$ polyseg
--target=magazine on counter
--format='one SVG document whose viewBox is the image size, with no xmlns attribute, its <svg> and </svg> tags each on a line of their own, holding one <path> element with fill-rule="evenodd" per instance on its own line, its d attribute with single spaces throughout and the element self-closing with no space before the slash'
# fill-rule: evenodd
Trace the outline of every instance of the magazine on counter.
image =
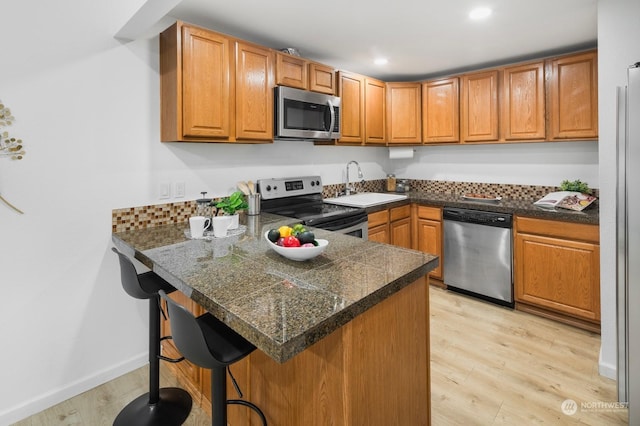
<svg viewBox="0 0 640 426">
<path fill-rule="evenodd" d="M 589 194 L 571 191 L 561 191 L 550 193 L 533 204 L 537 206 L 547 208 L 563 208 L 577 211 L 581 211 L 587 207 L 596 200 L 596 197 Z"/>
</svg>

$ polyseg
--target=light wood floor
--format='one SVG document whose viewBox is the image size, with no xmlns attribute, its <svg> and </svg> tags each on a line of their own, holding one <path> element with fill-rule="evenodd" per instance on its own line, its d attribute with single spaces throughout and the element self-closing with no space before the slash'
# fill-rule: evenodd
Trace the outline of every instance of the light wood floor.
<svg viewBox="0 0 640 426">
<path fill-rule="evenodd" d="M 613 410 L 597 409 L 597 404 L 617 401 L 615 382 L 598 375 L 599 336 L 528 314 L 514 311 L 432 287 L 430 291 L 431 326 L 432 422 L 433 426 L 450 425 L 523 425 L 535 424 L 558 425 L 582 424 L 591 425 L 627 425 L 627 414 L 625 410 Z M 110 425 L 122 407 L 146 390 L 148 385 L 147 367 L 137 370 L 17 423 L 18 426 L 89 425 Z M 209 425 L 211 420 L 195 405 L 185 425 Z M 577 402 L 577 412 L 571 416 L 563 414 L 561 405 L 567 398 Z M 175 380 L 162 369 L 162 386 L 176 386 Z M 582 403 L 589 404 L 590 409 L 580 407 Z"/>
</svg>

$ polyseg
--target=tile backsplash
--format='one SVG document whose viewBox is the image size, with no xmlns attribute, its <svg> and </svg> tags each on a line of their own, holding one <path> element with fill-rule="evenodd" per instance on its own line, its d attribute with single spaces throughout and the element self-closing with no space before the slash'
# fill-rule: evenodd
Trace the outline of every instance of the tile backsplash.
<svg viewBox="0 0 640 426">
<path fill-rule="evenodd" d="M 197 214 L 198 206 L 196 200 L 118 209 L 112 210 L 112 232 L 119 232 L 176 223 L 187 222 L 189 217 Z M 507 199 L 515 199 L 529 201 L 535 201 L 549 193 L 560 189 L 554 186 L 543 186 L 463 182 L 420 180 L 409 179 L 410 191 L 452 194 L 479 193 L 498 196 Z M 381 179 L 362 182 L 355 182 L 354 186 L 357 192 L 386 192 L 386 179 Z M 344 191 L 345 184 L 333 184 L 323 186 L 323 198 L 335 197 L 338 192 Z M 599 198 L 598 189 L 593 189 L 593 194 Z"/>
</svg>

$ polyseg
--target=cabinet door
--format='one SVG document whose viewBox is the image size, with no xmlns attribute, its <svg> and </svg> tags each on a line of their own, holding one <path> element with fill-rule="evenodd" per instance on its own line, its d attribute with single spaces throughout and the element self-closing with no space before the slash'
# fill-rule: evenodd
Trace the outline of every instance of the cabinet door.
<svg viewBox="0 0 640 426">
<path fill-rule="evenodd" d="M 333 95 L 336 93 L 336 76 L 335 70 L 331 67 L 315 63 L 309 63 L 309 90 L 322 93 Z"/>
<path fill-rule="evenodd" d="M 365 78 L 365 144 L 386 144 L 385 108 L 386 102 L 386 88 L 384 82 L 370 78 Z"/>
<path fill-rule="evenodd" d="M 459 79 L 455 76 L 454 78 L 446 79 L 424 83 L 422 87 L 422 109 L 423 143 L 459 142 Z"/>
<path fill-rule="evenodd" d="M 597 53 L 592 51 L 587 53 L 562 57 L 551 61 L 550 66 L 550 102 L 551 106 L 550 121 L 550 135 L 552 139 L 592 139 L 598 137 L 597 60 Z"/>
<path fill-rule="evenodd" d="M 464 142 L 472 142 L 497 141 L 499 137 L 498 100 L 498 71 L 485 72 L 470 74 L 462 77 L 462 138 Z"/>
<path fill-rule="evenodd" d="M 442 222 L 428 219 L 418 218 L 417 223 L 417 249 L 423 252 L 433 254 L 439 256 L 439 266 L 430 272 L 428 276 L 441 280 L 443 279 L 442 274 L 442 266 L 443 262 L 442 255 Z"/>
<path fill-rule="evenodd" d="M 390 231 L 390 244 L 397 246 L 406 248 L 411 249 L 411 223 L 410 218 L 405 218 L 395 221 L 391 222 L 389 227 Z"/>
<path fill-rule="evenodd" d="M 599 248 L 597 244 L 536 235 L 517 234 L 515 242 L 516 246 L 515 297 L 517 302 L 525 302 L 596 322 L 600 319 L 599 288 Z"/>
<path fill-rule="evenodd" d="M 545 98 L 544 75 L 544 62 L 538 62 L 524 65 L 505 68 L 503 72 L 503 109 L 502 120 L 504 139 L 509 140 L 537 140 L 545 138 Z"/>
<path fill-rule="evenodd" d="M 387 142 L 403 144 L 409 143 L 414 144 L 420 144 L 422 140 L 421 119 L 421 85 L 418 83 L 387 83 L 386 88 L 387 129 L 388 135 Z"/>
<path fill-rule="evenodd" d="M 522 217 L 515 218 L 514 273 L 515 301 L 533 307 L 539 312 L 545 310 L 598 324 L 600 318 L 600 290 L 599 227 L 595 225 L 562 222 Z"/>
<path fill-rule="evenodd" d="M 375 212 L 368 215 L 368 240 L 389 244 L 390 240 L 389 231 L 389 214 L 388 210 L 384 210 Z"/>
<path fill-rule="evenodd" d="M 282 85 L 306 90 L 308 88 L 307 61 L 299 57 L 280 52 L 276 52 L 276 81 L 277 85 Z"/>
<path fill-rule="evenodd" d="M 411 216 L 411 208 L 409 204 L 389 209 L 389 238 L 390 244 L 401 247 L 408 248 L 412 247 Z"/>
<path fill-rule="evenodd" d="M 182 132 L 184 137 L 197 137 L 228 138 L 230 134 L 230 42 L 228 38 L 213 32 L 184 25 L 182 29 L 182 116 L 183 128 Z"/>
<path fill-rule="evenodd" d="M 236 125 L 236 138 L 240 140 L 258 140 L 273 141 L 273 52 L 269 49 L 241 42 L 236 42 L 236 115 L 235 119 Z"/>
<path fill-rule="evenodd" d="M 364 77 L 356 74 L 341 71 L 338 73 L 339 89 L 339 95 L 341 99 L 341 137 L 338 141 L 339 143 L 354 144 L 363 144 L 365 139 L 365 130 L 364 126 L 365 120 L 365 100 Z"/>
</svg>

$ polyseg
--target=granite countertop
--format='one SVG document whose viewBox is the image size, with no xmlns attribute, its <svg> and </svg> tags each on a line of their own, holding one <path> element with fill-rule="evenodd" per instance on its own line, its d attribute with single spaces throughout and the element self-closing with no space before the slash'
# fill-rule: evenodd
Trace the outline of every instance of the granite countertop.
<svg viewBox="0 0 640 426">
<path fill-rule="evenodd" d="M 112 237 L 115 245 L 127 255 L 133 256 L 236 331 L 273 359 L 283 363 L 348 322 L 353 318 L 424 275 L 438 265 L 438 257 L 420 252 L 373 242 L 333 232 L 311 228 L 317 238 L 327 239 L 330 245 L 323 254 L 309 261 L 297 262 L 286 259 L 269 248 L 262 235 L 269 229 L 296 223 L 295 219 L 264 213 L 258 216 L 241 216 L 241 233 L 223 239 L 191 240 L 184 235 L 189 224 L 181 223 L 116 233 Z"/>
<path fill-rule="evenodd" d="M 454 207 L 497 212 L 536 218 L 599 225 L 599 207 L 598 200 L 581 212 L 564 209 L 549 209 L 536 206 L 529 200 L 505 199 L 498 201 L 477 201 L 464 199 L 458 194 L 433 193 L 417 191 L 410 191 L 405 194 L 408 199 L 371 207 L 366 209 L 368 213 L 403 205 L 409 203 L 440 207 Z"/>
</svg>

